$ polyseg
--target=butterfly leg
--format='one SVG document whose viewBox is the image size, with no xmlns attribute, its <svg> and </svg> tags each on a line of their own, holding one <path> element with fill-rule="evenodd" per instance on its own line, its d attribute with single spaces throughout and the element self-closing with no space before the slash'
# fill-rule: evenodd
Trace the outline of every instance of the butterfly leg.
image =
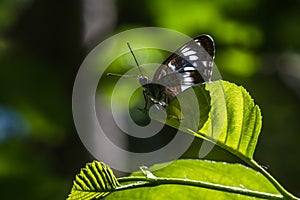
<svg viewBox="0 0 300 200">
<path fill-rule="evenodd" d="M 148 96 L 147 96 L 145 91 L 143 89 L 143 94 L 145 101 L 145 105 L 144 110 L 148 111 L 146 110 L 148 110 L 148 102 L 149 100 Z"/>
</svg>

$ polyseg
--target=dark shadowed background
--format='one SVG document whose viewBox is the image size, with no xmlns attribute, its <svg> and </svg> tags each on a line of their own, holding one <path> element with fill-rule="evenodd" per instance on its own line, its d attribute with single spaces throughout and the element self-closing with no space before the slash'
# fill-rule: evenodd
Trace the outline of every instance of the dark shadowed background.
<svg viewBox="0 0 300 200">
<path fill-rule="evenodd" d="M 0 177 L 1 199 L 65 199 L 71 189 L 73 177 L 85 163 L 93 159 L 82 144 L 76 132 L 72 116 L 72 88 L 77 71 L 88 52 L 99 43 L 111 35 L 130 28 L 149 26 L 158 26 L 177 30 L 192 37 L 204 33 L 212 35 L 215 39 L 217 51 L 215 61 L 224 79 L 245 86 L 262 110 L 263 118 L 263 128 L 255 154 L 256 160 L 263 165 L 292 193 L 300 195 L 300 152 L 299 148 L 300 128 L 300 1 L 296 0 L 276 1 L 238 0 L 191 0 L 187 1 L 135 0 L 120 1 L 106 0 L 63 0 L 59 1 L 47 0 L 0 0 Z"/>
</svg>

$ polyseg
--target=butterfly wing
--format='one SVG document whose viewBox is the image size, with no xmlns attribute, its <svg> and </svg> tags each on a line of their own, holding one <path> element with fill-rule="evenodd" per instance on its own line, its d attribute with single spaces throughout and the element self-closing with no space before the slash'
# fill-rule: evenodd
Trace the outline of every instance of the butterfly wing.
<svg viewBox="0 0 300 200">
<path fill-rule="evenodd" d="M 152 81 L 166 86 L 166 92 L 170 99 L 176 95 L 180 92 L 195 84 L 206 82 L 210 82 L 211 80 L 213 64 L 215 53 L 215 45 L 213 39 L 208 35 L 200 35 L 186 43 L 178 49 L 171 55 L 167 58 L 157 70 L 154 76 Z"/>
</svg>

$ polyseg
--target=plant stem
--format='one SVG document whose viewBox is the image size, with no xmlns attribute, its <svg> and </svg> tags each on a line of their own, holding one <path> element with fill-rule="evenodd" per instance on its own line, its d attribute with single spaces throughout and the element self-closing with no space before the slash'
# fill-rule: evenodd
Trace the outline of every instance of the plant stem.
<svg viewBox="0 0 300 200">
<path fill-rule="evenodd" d="M 280 185 L 280 183 L 269 173 L 254 160 L 252 159 L 251 159 L 247 161 L 248 164 L 256 170 L 258 171 L 266 177 L 274 186 L 285 198 L 285 199 L 294 200 L 299 200 L 299 198 L 294 196 L 294 195 L 290 193 Z"/>
<path fill-rule="evenodd" d="M 132 182 L 134 181 L 136 183 L 131 183 L 126 185 L 122 185 L 116 188 L 116 191 L 121 190 L 136 188 L 143 187 L 155 186 L 169 184 L 173 184 L 191 186 L 200 187 L 210 189 L 214 189 L 214 190 L 227 192 L 239 194 L 249 196 L 261 198 L 278 200 L 279 199 L 284 199 L 284 197 L 280 195 L 278 195 L 262 192 L 250 190 L 234 187 L 217 184 L 202 181 L 185 179 L 173 178 L 163 178 L 157 177 L 157 179 L 153 179 L 149 180 L 148 178 L 144 177 L 123 177 L 125 178 L 120 178 L 117 180 L 121 183 L 122 182 Z"/>
<path fill-rule="evenodd" d="M 236 152 L 230 148 L 229 148 L 225 145 L 221 143 L 219 143 L 213 139 L 209 138 L 206 135 L 205 137 L 198 133 L 195 133 L 194 131 L 194 135 L 197 137 L 204 138 L 204 139 L 217 144 L 217 145 L 235 155 L 246 163 L 254 169 L 258 171 L 270 181 L 274 186 L 284 197 L 284 199 L 293 200 L 300 200 L 300 199 L 289 192 L 282 186 L 280 184 L 275 178 L 262 167 L 254 160 L 252 159 L 250 159 L 241 154 Z M 188 129 L 188 133 L 192 132 L 193 133 L 193 131 L 189 130 Z"/>
</svg>

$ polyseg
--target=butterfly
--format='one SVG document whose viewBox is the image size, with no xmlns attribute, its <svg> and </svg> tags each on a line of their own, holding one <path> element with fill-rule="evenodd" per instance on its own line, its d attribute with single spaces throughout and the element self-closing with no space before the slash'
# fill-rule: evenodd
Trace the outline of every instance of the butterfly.
<svg viewBox="0 0 300 200">
<path fill-rule="evenodd" d="M 142 74 L 137 78 L 143 89 L 143 94 L 146 102 L 144 110 L 147 110 L 153 104 L 159 109 L 164 109 L 168 104 L 177 94 L 194 85 L 199 83 L 210 82 L 212 78 L 212 72 L 215 53 L 215 44 L 213 38 L 208 35 L 204 34 L 196 37 L 181 46 L 173 53 L 159 66 L 154 75 L 152 80 Z M 138 63 L 128 43 L 128 46 L 139 68 Z"/>
</svg>

